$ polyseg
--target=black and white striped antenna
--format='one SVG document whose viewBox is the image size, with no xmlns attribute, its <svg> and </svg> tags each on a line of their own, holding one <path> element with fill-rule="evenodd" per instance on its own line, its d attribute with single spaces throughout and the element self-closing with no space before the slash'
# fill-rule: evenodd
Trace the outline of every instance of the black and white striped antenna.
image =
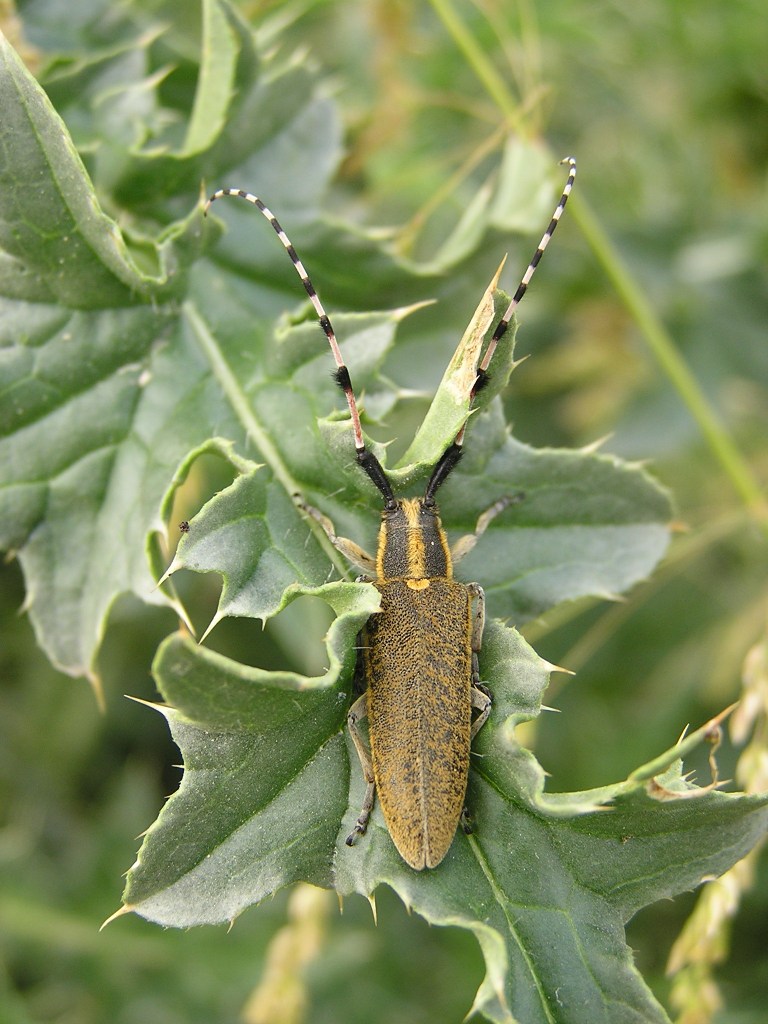
<svg viewBox="0 0 768 1024">
<path fill-rule="evenodd" d="M 500 340 L 505 334 L 514 313 L 526 292 L 536 270 L 562 215 L 571 192 L 576 176 L 576 159 L 570 156 L 560 161 L 560 165 L 567 165 L 569 169 L 566 182 L 549 224 L 506 310 L 496 327 L 479 366 L 470 397 L 470 408 L 475 397 L 488 382 L 488 367 Z M 462 455 L 467 419 L 452 443 L 446 450 L 434 468 L 425 492 L 425 499 L 433 500 L 435 492 L 458 463 Z"/>
<path fill-rule="evenodd" d="M 345 394 L 351 417 L 357 461 L 365 471 L 382 495 L 387 507 L 395 503 L 394 493 L 384 470 L 375 455 L 367 449 L 362 430 L 359 412 L 348 369 L 345 363 L 330 319 L 293 245 L 275 216 L 260 198 L 253 194 L 240 189 L 224 188 L 213 193 L 203 209 L 206 214 L 214 201 L 226 196 L 241 198 L 255 206 L 269 222 L 283 245 L 300 279 L 315 310 L 321 327 L 329 343 L 336 366 L 334 378 Z M 507 330 L 512 316 L 527 290 L 542 256 L 557 226 L 573 186 L 576 174 L 576 160 L 572 157 L 566 157 L 560 163 L 569 167 L 568 177 L 550 223 L 535 252 L 506 311 L 497 325 L 479 366 L 469 403 L 488 381 L 488 369 L 498 343 Z M 434 494 L 461 458 L 466 422 L 435 466 L 425 492 L 425 501 L 434 501 Z"/>
<path fill-rule="evenodd" d="M 386 503 L 394 502 L 394 494 L 383 468 L 375 455 L 366 448 L 361 426 L 360 417 L 349 371 L 344 361 L 330 318 L 326 312 L 312 283 L 293 245 L 275 216 L 260 198 L 248 192 L 238 189 L 219 189 L 209 198 L 204 209 L 206 215 L 213 201 L 225 196 L 231 196 L 243 199 L 256 206 L 269 222 L 283 245 L 302 283 L 317 314 L 319 322 L 329 343 L 336 365 L 334 379 L 344 392 L 351 416 L 357 461 L 367 473 L 384 498 Z"/>
</svg>

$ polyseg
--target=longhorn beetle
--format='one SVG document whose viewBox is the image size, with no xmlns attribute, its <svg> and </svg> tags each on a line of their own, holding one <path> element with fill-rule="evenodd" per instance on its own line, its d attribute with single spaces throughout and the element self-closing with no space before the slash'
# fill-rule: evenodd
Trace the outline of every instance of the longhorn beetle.
<svg viewBox="0 0 768 1024">
<path fill-rule="evenodd" d="M 223 196 L 241 197 L 256 206 L 272 225 L 300 277 L 331 348 L 336 365 L 334 379 L 345 393 L 351 419 L 357 461 L 379 491 L 384 501 L 375 559 L 347 538 L 338 537 L 330 520 L 308 505 L 301 506 L 321 525 L 331 542 L 348 560 L 364 569 L 381 596 L 381 610 L 370 618 L 361 634 L 357 671 L 366 688 L 348 710 L 348 725 L 367 783 L 363 807 L 346 844 L 365 833 L 377 791 L 389 834 L 403 859 L 414 869 L 434 868 L 445 858 L 463 814 L 472 740 L 489 716 L 492 698 L 480 681 L 478 663 L 484 624 L 484 593 L 477 583 L 462 584 L 453 578 L 453 564 L 470 551 L 494 518 L 521 496 L 503 496 L 479 517 L 474 532 L 458 540 L 451 549 L 441 523 L 434 495 L 461 459 L 466 422 L 434 466 L 422 498 L 396 498 L 384 467 L 366 446 L 351 380 L 329 318 L 293 246 L 273 214 L 259 197 L 238 189 L 220 189 L 211 196 L 204 209 Z M 477 370 L 469 405 L 488 380 L 488 367 L 565 208 L 576 174 L 576 160 L 567 156 L 568 178 L 551 220 L 506 311 L 498 323 Z M 369 748 L 361 732 L 360 720 L 369 718 Z"/>
</svg>

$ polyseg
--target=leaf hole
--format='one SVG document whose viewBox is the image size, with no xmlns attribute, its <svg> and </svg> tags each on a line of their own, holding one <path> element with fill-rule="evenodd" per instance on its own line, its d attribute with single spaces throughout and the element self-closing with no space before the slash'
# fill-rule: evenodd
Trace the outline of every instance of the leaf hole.
<svg viewBox="0 0 768 1024">
<path fill-rule="evenodd" d="M 202 454 L 192 462 L 184 479 L 179 483 L 174 492 L 167 519 L 169 526 L 169 543 L 172 549 L 184 533 L 179 524 L 189 522 L 215 494 L 230 485 L 238 475 L 237 470 L 223 455 L 212 452 Z"/>
<path fill-rule="evenodd" d="M 326 602 L 318 598 L 302 595 L 277 615 L 270 619 L 263 629 L 260 621 L 249 618 L 227 618 L 218 623 L 204 644 L 242 663 L 270 671 L 293 671 L 310 676 L 320 675 L 327 669 L 328 657 L 324 641 L 335 615 Z"/>
</svg>

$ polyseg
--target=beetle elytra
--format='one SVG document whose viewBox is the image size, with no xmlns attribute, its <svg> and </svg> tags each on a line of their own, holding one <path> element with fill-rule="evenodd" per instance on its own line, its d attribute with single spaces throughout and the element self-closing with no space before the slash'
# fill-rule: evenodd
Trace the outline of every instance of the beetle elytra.
<svg viewBox="0 0 768 1024">
<path fill-rule="evenodd" d="M 381 595 L 381 610 L 370 618 L 361 634 L 358 673 L 365 688 L 349 709 L 347 721 L 366 781 L 365 801 L 347 844 L 366 831 L 376 794 L 390 835 L 403 860 L 414 869 L 435 868 L 445 858 L 463 814 L 472 740 L 492 710 L 490 692 L 480 683 L 478 663 L 485 613 L 484 594 L 478 583 L 462 583 L 453 578 L 453 565 L 471 550 L 492 520 L 521 496 L 503 496 L 479 517 L 474 532 L 449 545 L 434 496 L 462 456 L 466 422 L 435 464 L 422 498 L 396 497 L 385 469 L 365 444 L 355 394 L 332 324 L 291 242 L 268 207 L 256 196 L 238 189 L 220 189 L 209 198 L 205 211 L 218 197 L 235 196 L 251 202 L 267 218 L 283 244 L 314 307 L 336 363 L 334 378 L 345 394 L 350 414 L 357 462 L 378 490 L 384 503 L 375 558 L 349 539 L 337 536 L 332 523 L 315 508 L 302 506 L 322 527 L 332 543 L 349 561 L 361 567 Z M 576 160 L 567 156 L 568 178 L 548 227 L 478 365 L 469 405 L 486 382 L 492 356 L 529 284 L 568 200 L 576 176 Z M 368 744 L 359 724 L 368 717 Z"/>
</svg>

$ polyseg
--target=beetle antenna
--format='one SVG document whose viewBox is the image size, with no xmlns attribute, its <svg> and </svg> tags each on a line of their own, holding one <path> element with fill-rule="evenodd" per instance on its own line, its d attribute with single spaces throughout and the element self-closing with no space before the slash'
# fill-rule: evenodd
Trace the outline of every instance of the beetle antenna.
<svg viewBox="0 0 768 1024">
<path fill-rule="evenodd" d="M 499 341 L 507 331 L 511 318 L 526 292 L 543 254 L 547 247 L 556 229 L 570 195 L 576 176 L 576 159 L 570 156 L 558 162 L 562 165 L 568 165 L 569 169 L 567 180 L 546 232 L 543 235 L 510 303 L 495 330 L 478 370 L 478 377 L 482 382 L 479 387 L 476 381 L 474 394 L 484 385 L 484 377 Z"/>
<path fill-rule="evenodd" d="M 256 207 L 269 222 L 283 245 L 296 271 L 315 310 L 321 327 L 329 343 L 336 366 L 333 377 L 345 394 L 352 422 L 357 461 L 368 475 L 387 503 L 394 502 L 394 495 L 384 470 L 376 456 L 366 448 L 357 404 L 349 372 L 340 350 L 333 326 L 293 245 L 275 216 L 259 197 L 243 190 L 226 188 L 215 191 L 206 202 L 204 209 L 206 215 L 213 202 L 226 196 L 244 199 Z"/>
<path fill-rule="evenodd" d="M 576 159 L 570 155 L 558 163 L 569 167 L 567 180 L 546 232 L 544 233 L 512 299 L 496 327 L 480 364 L 470 397 L 470 408 L 475 397 L 488 381 L 488 368 L 499 341 L 505 334 L 514 313 L 526 292 L 543 254 L 556 229 L 570 195 L 576 176 Z M 456 437 L 436 465 L 425 492 L 425 498 L 433 499 L 435 492 L 456 465 L 461 457 L 467 420 Z"/>
</svg>

